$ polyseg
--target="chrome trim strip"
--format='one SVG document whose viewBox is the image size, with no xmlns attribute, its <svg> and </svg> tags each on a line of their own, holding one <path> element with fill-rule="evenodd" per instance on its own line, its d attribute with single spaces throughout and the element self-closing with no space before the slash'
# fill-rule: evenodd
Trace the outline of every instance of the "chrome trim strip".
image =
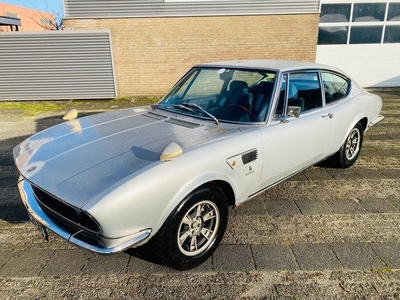
<svg viewBox="0 0 400 300">
<path fill-rule="evenodd" d="M 34 219 L 48 229 L 52 231 L 56 234 L 70 242 L 82 248 L 101 254 L 110 254 L 118 252 L 123 251 L 141 242 L 150 236 L 152 229 L 145 229 L 133 235 L 131 239 L 116 246 L 108 248 L 104 248 L 92 245 L 85 242 L 74 237 L 78 232 L 72 235 L 61 228 L 54 223 L 43 211 L 38 204 L 31 187 L 29 183 L 24 179 L 21 176 L 18 181 L 18 186 L 22 201 L 28 212 Z"/>
</svg>

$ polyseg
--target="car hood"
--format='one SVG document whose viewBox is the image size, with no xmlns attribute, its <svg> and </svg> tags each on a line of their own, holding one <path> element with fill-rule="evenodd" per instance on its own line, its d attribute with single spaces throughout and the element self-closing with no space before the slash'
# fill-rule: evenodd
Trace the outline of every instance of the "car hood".
<svg viewBox="0 0 400 300">
<path fill-rule="evenodd" d="M 172 117 L 163 112 L 153 112 L 148 108 L 138 108 L 104 113 L 68 121 L 38 133 L 27 139 L 13 149 L 15 162 L 22 176 L 32 183 L 58 198 L 78 207 L 82 207 L 94 197 L 128 175 L 152 164 L 160 164 L 159 156 L 163 150 L 170 142 L 174 142 L 181 146 L 184 152 L 188 148 L 239 132 L 238 128 L 210 123 L 190 118 Z"/>
</svg>

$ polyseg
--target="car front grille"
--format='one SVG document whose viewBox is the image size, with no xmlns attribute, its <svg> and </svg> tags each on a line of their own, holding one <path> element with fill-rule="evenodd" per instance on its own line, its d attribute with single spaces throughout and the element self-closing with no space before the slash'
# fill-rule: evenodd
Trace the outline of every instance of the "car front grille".
<svg viewBox="0 0 400 300">
<path fill-rule="evenodd" d="M 61 201 L 48 193 L 37 187 L 32 185 L 32 189 L 34 193 L 39 205 L 42 209 L 56 224 L 72 234 L 83 229 L 85 232 L 89 231 L 93 233 L 99 233 L 101 229 L 97 222 L 87 213 L 75 207 L 69 205 Z"/>
</svg>

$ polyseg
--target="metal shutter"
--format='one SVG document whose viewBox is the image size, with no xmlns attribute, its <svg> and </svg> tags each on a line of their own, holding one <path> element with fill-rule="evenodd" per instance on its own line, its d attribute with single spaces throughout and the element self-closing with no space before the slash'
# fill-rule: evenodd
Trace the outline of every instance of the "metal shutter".
<svg viewBox="0 0 400 300">
<path fill-rule="evenodd" d="M 44 32 L 13 32 L 0 34 L 0 97 L 0 101 L 23 100 L 49 100 L 84 99 L 108 99 L 116 97 L 116 92 L 112 56 L 110 31 L 46 31 Z"/>
<path fill-rule="evenodd" d="M 300 0 L 242 0 L 230 1 L 226 0 L 220 1 L 216 0 L 212 1 L 178 1 L 174 2 L 159 0 L 91 0 L 64 0 L 64 5 L 66 18 L 105 18 L 128 17 L 152 17 L 175 16 L 205 16 L 228 15 L 248 15 L 271 14 L 319 13 L 319 0 L 308 0 L 304 1 Z"/>
</svg>

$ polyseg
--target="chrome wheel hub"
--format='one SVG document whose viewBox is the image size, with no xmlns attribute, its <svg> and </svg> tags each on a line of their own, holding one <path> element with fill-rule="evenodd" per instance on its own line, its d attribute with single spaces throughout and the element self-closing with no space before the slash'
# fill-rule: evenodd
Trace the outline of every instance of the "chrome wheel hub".
<svg viewBox="0 0 400 300">
<path fill-rule="evenodd" d="M 198 235 L 201 231 L 203 227 L 203 222 L 201 217 L 197 217 L 196 219 L 192 221 L 189 227 L 190 229 L 190 234 L 192 237 Z"/>
<path fill-rule="evenodd" d="M 360 132 L 358 128 L 354 128 L 350 133 L 347 139 L 345 153 L 347 159 L 350 160 L 354 159 L 354 157 L 356 157 L 360 149 Z"/>
<path fill-rule="evenodd" d="M 218 231 L 220 220 L 220 216 L 218 208 L 213 202 L 206 200 L 194 204 L 186 213 L 180 223 L 178 232 L 177 241 L 179 250 L 185 255 L 192 256 L 199 254 L 207 249 L 213 241 Z"/>
</svg>

